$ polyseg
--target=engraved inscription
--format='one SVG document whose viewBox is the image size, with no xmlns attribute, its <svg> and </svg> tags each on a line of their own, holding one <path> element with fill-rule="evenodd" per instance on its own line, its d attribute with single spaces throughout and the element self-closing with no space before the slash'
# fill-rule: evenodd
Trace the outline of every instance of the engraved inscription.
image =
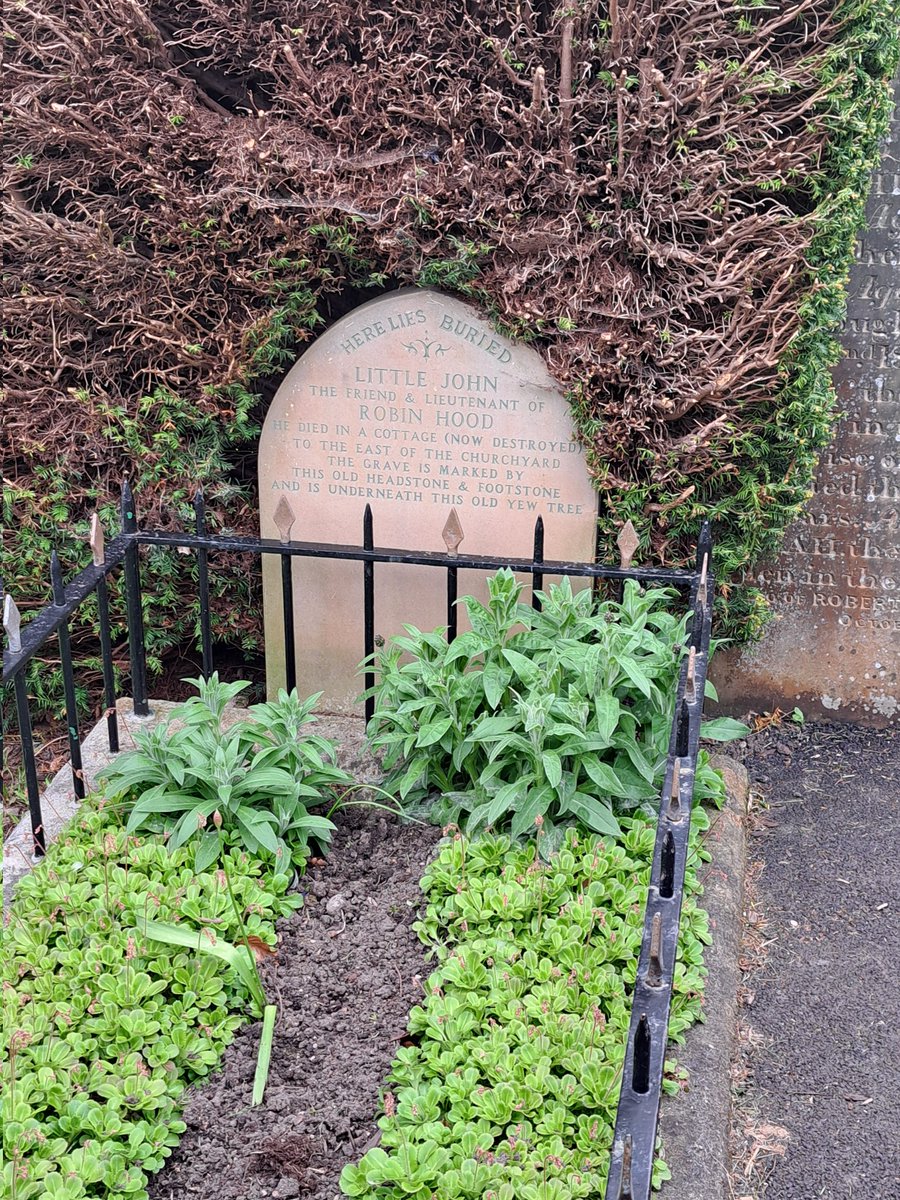
<svg viewBox="0 0 900 1200">
<path fill-rule="evenodd" d="M 596 498 L 587 473 L 582 446 L 574 439 L 570 411 L 537 352 L 497 335 L 474 307 L 431 290 L 405 290 L 383 296 L 349 313 L 303 355 L 279 389 L 266 420 L 260 447 L 261 525 L 266 537 L 278 497 L 288 494 L 297 517 L 294 538 L 359 544 L 363 509 L 371 505 L 376 544 L 418 550 L 442 550 L 448 515 L 456 513 L 470 553 L 530 558 L 536 518 L 544 518 L 546 559 L 589 560 L 594 556 Z M 361 629 L 358 566 L 294 561 L 298 653 L 311 667 L 307 690 L 326 689 L 325 703 L 347 711 L 360 687 L 353 672 L 363 653 L 357 640 L 348 642 L 348 629 Z M 446 622 L 446 582 L 434 568 L 377 566 L 376 625 L 381 637 L 401 632 L 404 621 L 424 626 Z M 269 563 L 264 577 L 270 686 L 276 684 L 284 659 L 272 648 L 279 645 L 280 576 Z M 484 582 L 465 570 L 460 577 L 460 593 L 480 590 Z"/>
<path fill-rule="evenodd" d="M 848 294 L 848 309 L 841 340 L 846 354 L 834 372 L 842 414 L 832 446 L 822 455 L 807 513 L 790 531 L 778 562 L 754 571 L 752 577 L 771 601 L 777 618 L 758 647 L 733 658 L 723 692 L 733 708 L 745 701 L 769 708 L 799 703 L 811 712 L 880 723 L 900 712 L 900 113 L 895 112 L 890 139 L 867 207 L 867 228 L 859 242 Z"/>
<path fill-rule="evenodd" d="M 322 420 L 272 418 L 270 427 L 273 439 L 289 452 L 280 456 L 287 470 L 271 479 L 267 488 L 312 496 L 347 497 L 362 502 L 427 503 L 475 509 L 581 517 L 593 509 L 592 496 L 585 494 L 583 464 L 573 490 L 563 462 L 583 456 L 582 446 L 571 437 L 534 436 L 533 427 L 540 429 L 548 400 L 541 397 L 510 394 L 510 380 L 495 373 L 452 370 L 434 360 L 421 368 L 397 367 L 368 359 L 369 343 L 410 322 L 427 320 L 422 308 L 389 314 L 340 342 L 342 352 L 356 357 L 348 373 L 338 362 L 340 382 L 306 377 L 296 390 L 296 406 L 301 412 L 322 412 Z M 437 327 L 449 334 L 450 350 L 455 337 L 504 363 L 512 363 L 512 352 L 469 322 L 457 320 L 444 313 Z M 522 417 L 528 417 L 532 435 L 523 436 Z M 319 369 L 333 370 L 330 362 Z"/>
</svg>

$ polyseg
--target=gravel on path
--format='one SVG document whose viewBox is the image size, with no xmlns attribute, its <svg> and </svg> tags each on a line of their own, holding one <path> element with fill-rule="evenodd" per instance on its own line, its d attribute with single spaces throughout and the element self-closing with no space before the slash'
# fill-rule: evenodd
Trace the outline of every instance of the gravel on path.
<svg viewBox="0 0 900 1200">
<path fill-rule="evenodd" d="M 792 726 L 785 724 L 748 739 L 739 753 L 769 808 L 764 830 L 751 841 L 749 860 L 762 860 L 755 891 L 768 945 L 764 966 L 747 980 L 752 1001 L 744 1016 L 760 1042 L 750 1060 L 752 1075 L 747 1098 L 761 1129 L 783 1127 L 789 1135 L 782 1157 L 774 1157 L 754 1194 L 769 1200 L 896 1200 L 900 1195 L 900 763 L 900 729 L 878 731 L 835 725 Z M 742 1183 L 733 1190 L 736 1198 L 752 1189 Z"/>
</svg>

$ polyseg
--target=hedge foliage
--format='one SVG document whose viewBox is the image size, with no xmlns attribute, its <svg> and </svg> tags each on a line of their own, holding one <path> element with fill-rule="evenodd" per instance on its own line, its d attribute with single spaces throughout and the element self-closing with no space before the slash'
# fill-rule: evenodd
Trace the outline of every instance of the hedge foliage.
<svg viewBox="0 0 900 1200">
<path fill-rule="evenodd" d="M 610 539 L 629 516 L 642 534 L 642 555 L 667 564 L 682 561 L 703 511 L 717 517 L 720 568 L 731 578 L 772 548 L 808 493 L 812 468 L 833 421 L 832 365 L 853 241 L 890 107 L 889 82 L 898 60 L 899 0 L 776 0 L 767 4 L 639 0 L 625 13 L 596 1 L 439 5 L 385 0 L 376 23 L 363 0 L 318 4 L 265 0 L 225 9 L 211 1 L 39 0 L 4 13 L 8 101 L 4 355 L 8 380 L 3 400 L 4 580 L 25 610 L 48 599 L 47 556 L 54 542 L 71 569 L 87 560 L 84 537 L 93 507 L 114 527 L 117 482 L 131 475 L 147 521 L 164 526 L 187 522 L 194 486 L 205 486 L 214 525 L 231 532 L 256 529 L 255 441 L 271 388 L 306 341 L 354 304 L 388 287 L 428 283 L 477 300 L 506 333 L 534 342 L 569 395 L 604 505 L 603 532 Z M 190 561 L 161 551 L 148 562 L 148 629 L 153 656 L 196 638 L 197 618 Z M 218 637 L 253 650 L 261 639 L 259 584 L 242 563 L 225 561 L 213 575 Z M 723 600 L 726 629 L 752 634 L 759 624 L 759 600 L 736 591 Z M 59 696 L 49 663 L 37 664 L 30 683 L 39 706 Z M 77 646 L 94 648 L 91 612 L 74 631 Z"/>
</svg>

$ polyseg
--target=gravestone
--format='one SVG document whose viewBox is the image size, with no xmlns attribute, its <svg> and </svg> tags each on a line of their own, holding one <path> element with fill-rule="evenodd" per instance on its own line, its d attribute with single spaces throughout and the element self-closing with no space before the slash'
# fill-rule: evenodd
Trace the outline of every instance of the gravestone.
<svg viewBox="0 0 900 1200">
<path fill-rule="evenodd" d="M 258 454 L 262 537 L 279 538 L 278 504 L 286 498 L 294 515 L 291 539 L 360 546 L 366 504 L 372 508 L 374 544 L 378 547 L 532 558 L 535 519 L 543 517 L 547 560 L 594 561 L 597 500 L 585 466 L 583 449 L 574 437 L 569 407 L 537 351 L 497 334 L 474 306 L 429 289 L 403 289 L 367 302 L 342 318 L 302 355 L 279 388 L 267 414 Z M 298 689 L 305 694 L 322 690 L 321 710 L 346 713 L 362 711 L 355 701 L 363 686 L 357 667 L 363 657 L 363 565 L 359 562 L 297 558 L 292 561 Z M 376 641 L 401 633 L 404 622 L 426 629 L 447 622 L 447 571 L 435 567 L 374 564 Z M 281 569 L 277 556 L 265 555 L 263 576 L 268 685 L 270 693 L 285 683 Z M 459 570 L 458 594 L 487 595 L 482 574 Z"/>
<path fill-rule="evenodd" d="M 832 446 L 822 455 L 807 512 L 788 532 L 781 557 L 752 575 L 772 604 L 775 618 L 759 644 L 722 655 L 713 673 L 723 704 L 732 711 L 802 708 L 804 714 L 883 726 L 900 714 L 900 105 L 898 101 L 881 165 L 875 176 L 867 211 L 867 228 L 859 240 L 848 293 L 848 312 L 840 339 L 846 354 L 834 372 L 842 416 Z"/>
</svg>

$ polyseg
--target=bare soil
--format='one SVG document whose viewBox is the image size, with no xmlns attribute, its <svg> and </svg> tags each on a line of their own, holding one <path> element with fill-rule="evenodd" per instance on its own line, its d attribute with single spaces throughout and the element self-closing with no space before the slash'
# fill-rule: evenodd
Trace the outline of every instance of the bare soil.
<svg viewBox="0 0 900 1200">
<path fill-rule="evenodd" d="M 301 884 L 305 907 L 279 925 L 278 961 L 269 969 L 265 990 L 279 1005 L 269 1080 L 263 1104 L 253 1109 L 250 1100 L 261 1023 L 244 1027 L 226 1053 L 220 1073 L 193 1092 L 186 1109 L 187 1132 L 165 1168 L 150 1182 L 150 1200 L 257 1200 L 264 1197 L 334 1200 L 341 1168 L 375 1142 L 380 1088 L 398 1046 L 404 1037 L 409 1010 L 421 996 L 428 969 L 424 948 L 411 928 L 421 895 L 418 884 L 440 835 L 436 828 L 402 824 L 376 809 L 347 809 L 327 860 L 309 869 Z"/>
</svg>

